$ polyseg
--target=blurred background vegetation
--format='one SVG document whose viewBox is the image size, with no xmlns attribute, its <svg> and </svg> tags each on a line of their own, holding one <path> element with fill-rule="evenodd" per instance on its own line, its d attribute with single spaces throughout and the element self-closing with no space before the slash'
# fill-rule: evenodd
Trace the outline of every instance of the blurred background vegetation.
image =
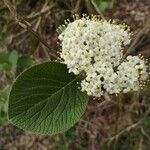
<svg viewBox="0 0 150 150">
<path fill-rule="evenodd" d="M 83 119 L 68 131 L 66 133 L 54 136 L 47 136 L 37 135 L 23 131 L 12 125 L 11 125 L 7 119 L 7 108 L 9 92 L 11 88 L 11 84 L 20 73 L 27 68 L 35 64 L 54 59 L 51 55 L 52 49 L 57 54 L 61 47 L 59 46 L 57 37 L 59 36 L 56 31 L 59 25 L 61 25 L 65 19 L 69 18 L 71 19 L 73 14 L 80 14 L 84 13 L 89 14 L 95 14 L 104 19 L 113 19 L 119 23 L 125 23 L 132 27 L 130 28 L 134 34 L 132 43 L 129 47 L 134 55 L 140 53 L 147 58 L 150 58 L 150 22 L 149 18 L 150 14 L 150 0 L 50 0 L 12 0 L 11 2 L 21 20 L 26 20 L 30 28 L 30 29 L 23 28 L 16 22 L 14 14 L 7 8 L 3 1 L 0 1 L 0 150 L 150 150 L 150 86 L 148 81 L 145 88 L 137 93 L 131 93 L 124 95 L 119 95 L 116 100 L 116 96 L 111 96 L 111 100 L 106 100 L 102 99 L 98 100 L 91 100 Z M 48 43 L 48 47 L 41 43 L 41 39 Z"/>
</svg>

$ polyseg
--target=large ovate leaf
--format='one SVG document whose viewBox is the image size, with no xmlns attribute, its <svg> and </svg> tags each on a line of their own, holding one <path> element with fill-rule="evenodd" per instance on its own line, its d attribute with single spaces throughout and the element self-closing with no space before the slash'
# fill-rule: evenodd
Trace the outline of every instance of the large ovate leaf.
<svg viewBox="0 0 150 150">
<path fill-rule="evenodd" d="M 56 62 L 45 62 L 47 63 L 40 64 L 32 67 L 21 74 L 14 83 L 9 97 L 9 103 L 8 112 L 10 121 L 14 124 L 22 128 L 33 132 L 45 134 L 55 134 L 60 133 L 65 131 L 75 124 L 80 118 L 83 114 L 86 108 L 88 101 L 88 96 L 84 93 L 81 92 L 75 82 L 80 78 L 72 74 L 69 74 L 66 65 Z"/>
</svg>

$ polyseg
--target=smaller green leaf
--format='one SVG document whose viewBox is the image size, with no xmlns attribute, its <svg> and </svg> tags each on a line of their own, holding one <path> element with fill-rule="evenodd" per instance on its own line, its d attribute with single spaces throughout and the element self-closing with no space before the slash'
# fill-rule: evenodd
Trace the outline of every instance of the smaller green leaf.
<svg viewBox="0 0 150 150">
<path fill-rule="evenodd" d="M 27 56 L 21 56 L 18 60 L 18 64 L 17 62 L 18 68 L 20 68 L 22 69 L 30 67 L 33 63 L 33 59 L 31 57 Z"/>
<path fill-rule="evenodd" d="M 3 63 L 5 64 L 0 65 L 0 69 L 1 71 L 6 73 L 7 71 L 9 73 L 11 71 L 12 67 L 12 65 L 8 63 Z"/>
<path fill-rule="evenodd" d="M 101 3 L 99 7 L 101 11 L 104 11 L 109 8 L 109 3 L 105 1 L 101 2 Z"/>
<path fill-rule="evenodd" d="M 16 68 L 18 59 L 18 55 L 17 50 L 16 52 L 15 50 L 11 52 L 8 59 L 10 64 L 12 65 L 12 68 Z"/>
<path fill-rule="evenodd" d="M 11 86 L 7 86 L 6 88 L 0 91 L 0 126 L 7 122 L 7 118 L 8 106 L 8 97 L 10 92 Z"/>
<path fill-rule="evenodd" d="M 6 87 L 2 90 L 0 92 L 0 101 L 3 100 L 3 101 L 7 101 L 8 99 L 9 94 L 11 89 L 11 86 L 8 86 Z"/>
<path fill-rule="evenodd" d="M 113 7 L 112 2 L 113 1 L 101 0 L 95 0 L 95 4 L 96 3 L 98 8 L 102 11 L 104 11 L 108 9 L 111 9 Z"/>
<path fill-rule="evenodd" d="M 12 68 L 12 65 L 8 63 L 4 63 L 2 66 L 1 64 L 2 68 L 0 68 L 1 69 L 5 72 L 10 72 Z"/>
<path fill-rule="evenodd" d="M 7 63 L 8 63 L 8 60 L 9 54 L 8 54 L 4 52 L 0 52 L 0 64 Z"/>
</svg>

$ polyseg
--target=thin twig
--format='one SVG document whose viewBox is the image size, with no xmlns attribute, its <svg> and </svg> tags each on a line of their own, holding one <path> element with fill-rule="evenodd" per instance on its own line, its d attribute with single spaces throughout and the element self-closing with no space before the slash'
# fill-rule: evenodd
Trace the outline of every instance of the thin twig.
<svg viewBox="0 0 150 150">
<path fill-rule="evenodd" d="M 97 6 L 94 0 L 90 0 L 90 1 L 92 5 L 95 9 L 98 14 L 99 14 L 101 18 L 105 20 L 105 17 L 104 16 Z"/>
<path fill-rule="evenodd" d="M 0 6 L 0 11 L 2 11 L 8 8 L 6 6 L 2 6 L 1 8 Z"/>
<path fill-rule="evenodd" d="M 42 16 L 40 16 L 42 15 L 38 16 L 38 19 L 35 25 L 34 30 L 37 31 L 39 26 L 41 22 Z M 45 2 L 41 10 L 41 12 L 44 11 L 47 6 L 48 2 Z M 32 16 L 32 15 L 31 14 L 31 16 Z"/>
<path fill-rule="evenodd" d="M 148 19 L 145 24 L 144 28 L 140 30 L 137 34 L 135 38 L 131 44 L 127 51 L 124 55 L 122 59 L 123 60 L 131 53 L 135 52 L 136 48 L 140 45 L 143 40 L 145 35 L 150 31 L 150 19 Z"/>
<path fill-rule="evenodd" d="M 76 3 L 75 7 L 72 11 L 72 13 L 78 13 L 79 7 L 80 9 L 81 0 L 78 0 Z"/>
<path fill-rule="evenodd" d="M 111 103 L 108 101 L 105 101 L 101 102 L 98 106 L 93 108 L 94 109 L 90 109 L 89 108 L 88 113 L 97 112 L 100 114 L 103 110 L 105 110 L 115 105 L 115 103 Z M 111 102 L 112 102 L 112 101 L 111 100 Z"/>
<path fill-rule="evenodd" d="M 150 143 L 150 135 L 149 135 L 145 132 L 144 128 L 141 128 L 141 132 L 149 141 Z"/>
<path fill-rule="evenodd" d="M 88 111 L 89 113 L 94 112 L 101 110 L 104 110 L 106 105 L 108 106 L 110 102 L 111 104 L 112 102 L 112 105 L 116 104 L 111 98 L 108 93 L 105 92 L 103 96 L 104 96 L 104 101 L 103 101 L 98 105 L 96 105 L 98 106 L 93 108 L 95 109 L 89 109 Z M 100 110 L 100 108 L 101 108 L 101 109 Z"/>
<path fill-rule="evenodd" d="M 130 126 L 129 126 L 123 130 L 118 133 L 118 134 L 114 136 L 109 139 L 109 143 L 110 143 L 115 140 L 116 140 L 125 133 L 131 131 L 133 129 L 134 129 L 141 124 L 150 113 L 150 109 L 149 107 L 145 114 L 143 118 L 142 118 L 137 122 L 133 124 Z"/>
<path fill-rule="evenodd" d="M 5 5 L 7 6 L 15 20 L 21 27 L 25 29 L 29 32 L 33 34 L 44 46 L 45 44 L 45 48 L 46 47 L 51 51 L 52 51 L 48 44 L 45 40 L 46 39 L 42 39 L 44 38 L 40 37 L 38 33 L 33 30 L 30 23 L 23 19 L 24 18 L 17 14 L 17 13 L 15 9 L 12 5 L 9 0 L 4 0 Z M 55 55 L 55 51 L 52 52 L 54 53 L 50 52 L 50 55 L 56 59 L 59 59 L 58 56 Z"/>
<path fill-rule="evenodd" d="M 103 95 L 105 100 L 107 101 L 111 101 L 111 99 L 108 93 L 106 92 L 105 91 L 104 95 Z"/>
<path fill-rule="evenodd" d="M 36 13 L 37 14 L 32 14 L 26 17 L 26 18 L 30 20 L 33 19 L 37 18 L 43 15 L 52 9 L 56 4 L 54 3 L 52 4 L 49 6 L 48 6 L 40 12 Z"/>
</svg>

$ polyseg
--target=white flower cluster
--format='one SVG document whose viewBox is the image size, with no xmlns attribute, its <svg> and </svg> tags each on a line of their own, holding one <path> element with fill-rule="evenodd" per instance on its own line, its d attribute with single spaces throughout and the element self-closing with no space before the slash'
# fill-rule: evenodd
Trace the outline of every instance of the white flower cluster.
<svg viewBox="0 0 150 150">
<path fill-rule="evenodd" d="M 110 94 L 117 94 L 121 92 L 126 93 L 130 91 L 137 91 L 142 83 L 142 81 L 144 81 L 146 80 L 148 76 L 147 67 L 145 64 L 145 61 L 141 59 L 137 56 L 128 56 L 126 60 L 120 64 L 117 68 L 114 69 L 112 64 L 111 63 L 103 62 L 100 61 L 91 66 L 91 67 L 86 73 L 86 78 L 81 82 L 82 90 L 83 91 L 87 91 L 87 94 L 90 95 L 98 97 L 102 96 L 105 93 L 103 92 L 107 92 Z"/>
<path fill-rule="evenodd" d="M 61 56 L 64 60 L 65 64 L 67 64 L 68 67 L 70 72 L 74 72 L 75 74 L 79 74 L 80 72 L 85 70 L 90 66 L 92 62 L 104 61 L 104 62 L 108 61 L 114 65 L 115 66 L 119 64 L 119 60 L 121 59 L 122 55 L 122 47 L 125 46 L 130 43 L 130 36 L 128 32 L 128 30 L 125 30 L 126 26 L 112 24 L 106 21 L 101 21 L 89 19 L 83 17 L 83 18 L 76 20 L 73 22 L 68 24 L 66 28 L 59 36 L 59 38 L 62 42 L 62 49 Z"/>
<path fill-rule="evenodd" d="M 116 94 L 120 92 L 127 92 L 132 90 L 134 91 L 138 90 L 141 81 L 146 80 L 148 75 L 147 71 L 147 67 L 144 61 L 137 56 L 128 56 L 126 60 L 121 63 L 121 60 L 123 55 L 123 51 L 124 47 L 130 43 L 131 38 L 131 34 L 128 27 L 124 25 L 118 25 L 105 21 L 101 21 L 95 18 L 89 19 L 89 17 L 82 17 L 81 19 L 77 19 L 74 21 L 69 23 L 64 30 L 59 36 L 59 38 L 62 43 L 62 51 L 60 54 L 68 68 L 69 72 L 73 72 L 74 74 L 78 74 L 82 72 L 86 72 L 86 77 L 81 83 L 81 87 L 82 91 L 86 91 L 88 95 L 90 95 L 98 97 L 102 96 L 106 92 L 112 94 Z"/>
</svg>

